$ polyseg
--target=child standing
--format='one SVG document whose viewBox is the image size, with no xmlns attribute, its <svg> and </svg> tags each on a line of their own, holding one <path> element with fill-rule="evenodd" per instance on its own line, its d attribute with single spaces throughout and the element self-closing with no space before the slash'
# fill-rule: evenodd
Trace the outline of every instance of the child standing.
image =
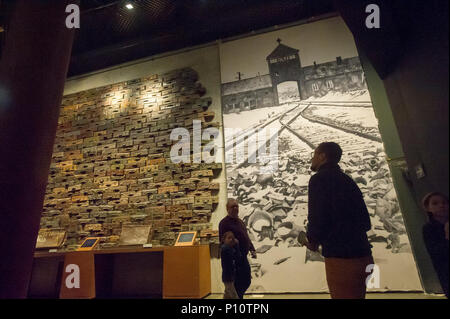
<svg viewBox="0 0 450 319">
<path fill-rule="evenodd" d="M 236 275 L 236 270 L 237 264 L 240 259 L 240 252 L 237 240 L 232 232 L 228 230 L 223 236 L 221 240 L 221 253 L 222 275 L 222 280 L 225 286 L 224 299 L 239 299 L 234 284 L 235 279 Z"/>
<path fill-rule="evenodd" d="M 423 199 L 423 206 L 428 215 L 428 223 L 423 226 L 423 235 L 425 244 L 445 294 L 448 299 L 449 293 L 449 236 L 448 232 L 449 218 L 449 200 L 444 194 L 437 192 L 433 192 L 426 195 Z"/>
</svg>

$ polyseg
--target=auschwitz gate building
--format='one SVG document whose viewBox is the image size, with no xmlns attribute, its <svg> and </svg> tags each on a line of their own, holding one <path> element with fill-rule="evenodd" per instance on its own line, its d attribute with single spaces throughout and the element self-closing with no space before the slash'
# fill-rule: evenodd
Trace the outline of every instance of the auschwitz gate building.
<svg viewBox="0 0 450 319">
<path fill-rule="evenodd" d="M 280 104 L 279 85 L 289 81 L 297 82 L 298 96 L 301 100 L 314 96 L 318 97 L 326 95 L 329 91 L 340 92 L 344 92 L 363 89 L 367 89 L 362 68 L 358 57 L 345 58 L 337 57 L 336 60 L 318 64 L 315 62 L 310 66 L 302 67 L 299 50 L 282 44 L 280 39 L 277 39 L 278 45 L 266 58 L 268 64 L 269 74 L 261 75 L 222 84 L 222 100 L 224 113 L 227 113 L 279 105 Z"/>
</svg>

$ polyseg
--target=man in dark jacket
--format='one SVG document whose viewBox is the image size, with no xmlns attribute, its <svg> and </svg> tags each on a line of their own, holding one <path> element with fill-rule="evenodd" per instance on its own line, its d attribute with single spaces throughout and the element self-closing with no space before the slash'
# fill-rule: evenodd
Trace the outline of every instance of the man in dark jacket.
<svg viewBox="0 0 450 319">
<path fill-rule="evenodd" d="M 325 258 L 327 281 L 332 298 L 364 298 L 366 291 L 366 280 L 370 274 L 367 266 L 374 264 L 371 251 L 371 246 L 365 233 L 371 229 L 370 218 L 360 190 L 356 184 L 349 176 L 342 172 L 338 164 L 342 154 L 342 150 L 338 144 L 331 142 L 322 143 L 316 148 L 312 160 L 311 169 L 317 173 L 310 178 L 308 190 L 308 206 L 307 247 L 316 252 L 320 244 L 322 248 L 322 254 Z"/>
<path fill-rule="evenodd" d="M 256 259 L 256 254 L 255 249 L 248 235 L 246 227 L 244 223 L 239 217 L 239 209 L 238 202 L 234 199 L 229 199 L 227 203 L 227 209 L 228 215 L 224 218 L 223 218 L 219 224 L 219 238 L 222 238 L 225 233 L 229 231 L 233 233 L 239 244 L 241 259 L 236 265 L 236 273 L 234 285 L 239 298 L 242 299 L 245 292 L 249 287 L 251 283 L 251 269 L 247 257 L 248 253 L 251 252 L 252 257 Z"/>
</svg>

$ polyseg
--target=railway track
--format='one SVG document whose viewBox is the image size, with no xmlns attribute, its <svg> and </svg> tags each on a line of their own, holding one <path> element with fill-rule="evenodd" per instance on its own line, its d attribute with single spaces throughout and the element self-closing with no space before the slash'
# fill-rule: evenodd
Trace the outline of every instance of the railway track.
<svg viewBox="0 0 450 319">
<path fill-rule="evenodd" d="M 273 140 L 273 139 L 276 135 L 279 136 L 283 130 L 287 128 L 287 127 L 282 121 L 282 119 L 288 115 L 290 113 L 294 111 L 299 107 L 300 103 L 296 105 L 296 106 L 280 115 L 275 118 L 268 123 L 266 124 L 271 124 L 278 120 L 278 124 L 280 124 L 275 127 L 276 131 L 277 132 L 273 134 L 269 137 L 268 141 Z M 264 145 L 260 147 L 252 153 L 247 156 L 247 159 L 250 158 L 256 158 L 257 154 L 266 153 L 264 152 L 267 147 L 267 142 L 266 145 Z M 255 163 L 248 163 L 248 160 L 245 160 L 242 164 L 241 162 L 237 167 L 237 169 Z M 298 116 L 300 116 L 302 110 L 295 113 L 294 112 L 294 116 L 288 121 L 290 123 L 295 120 Z M 263 126 L 259 128 L 262 128 L 266 127 L 269 125 L 265 125 Z M 243 141 L 245 137 L 244 137 L 240 140 Z M 232 148 L 228 148 L 227 150 L 228 150 Z"/>
<path fill-rule="evenodd" d="M 268 140 L 269 141 L 276 135 L 280 136 L 283 132 L 287 132 L 299 139 L 302 143 L 307 145 L 309 149 L 304 149 L 304 151 L 309 151 L 313 150 L 323 141 L 332 140 L 340 144 L 344 152 L 351 154 L 380 147 L 382 142 L 381 138 L 340 126 L 338 123 L 325 122 L 310 115 L 305 115 L 305 111 L 312 105 L 319 105 L 319 103 L 309 102 L 310 103 L 299 102 L 296 106 L 266 122 L 253 128 L 255 132 L 260 129 L 265 128 L 271 128 L 276 129 L 276 133 L 272 134 Z M 267 144 L 258 148 L 255 152 L 248 154 L 247 158 L 256 158 L 256 154 L 264 153 Z M 244 134 L 235 143 L 236 146 L 244 142 L 247 136 Z M 236 169 L 256 163 L 250 163 L 246 160 L 238 165 Z M 234 145 L 227 144 L 226 151 L 231 150 Z M 333 105 L 333 102 L 327 102 L 326 105 Z"/>
<path fill-rule="evenodd" d="M 306 144 L 313 150 L 315 149 L 317 145 L 313 144 L 310 140 L 305 137 L 297 132 L 297 131 L 292 129 L 290 126 L 290 124 L 298 118 L 311 104 L 309 104 L 303 108 L 300 112 L 292 118 L 286 123 L 283 123 L 281 117 L 280 122 L 282 125 L 283 129 L 286 129 L 299 139 Z"/>
<path fill-rule="evenodd" d="M 242 135 L 236 139 L 233 144 L 233 142 L 234 136 L 226 140 L 225 149 L 225 153 L 234 147 L 239 145 L 244 142 L 247 137 L 248 133 L 252 130 L 255 132 L 268 126 L 275 122 L 277 120 L 278 120 L 287 113 L 288 113 L 297 108 L 299 104 L 296 105 L 296 106 L 281 114 L 276 116 L 272 119 L 264 123 L 256 125 L 242 131 Z"/>
</svg>

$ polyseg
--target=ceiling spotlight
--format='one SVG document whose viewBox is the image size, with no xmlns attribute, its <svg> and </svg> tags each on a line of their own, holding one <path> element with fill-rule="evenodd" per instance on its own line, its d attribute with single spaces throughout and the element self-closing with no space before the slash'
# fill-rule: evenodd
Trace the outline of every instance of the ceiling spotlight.
<svg viewBox="0 0 450 319">
<path fill-rule="evenodd" d="M 131 3 L 127 3 L 125 6 L 128 10 L 132 10 L 134 7 Z"/>
</svg>

